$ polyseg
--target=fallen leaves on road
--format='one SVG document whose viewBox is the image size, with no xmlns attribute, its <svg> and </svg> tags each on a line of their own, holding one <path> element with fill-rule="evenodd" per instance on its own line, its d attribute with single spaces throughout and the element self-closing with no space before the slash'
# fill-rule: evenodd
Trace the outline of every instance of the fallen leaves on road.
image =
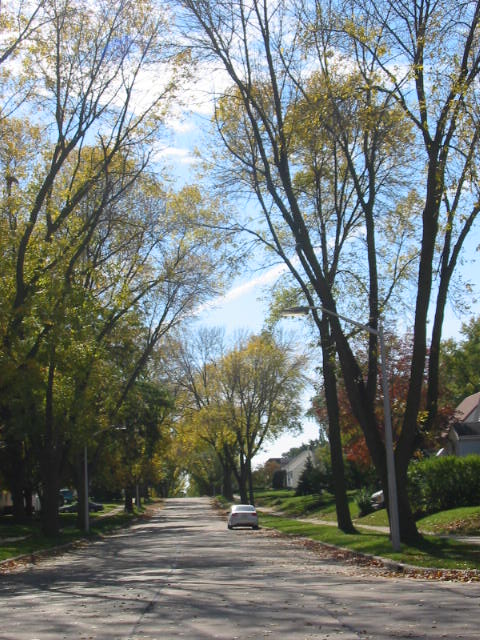
<svg viewBox="0 0 480 640">
<path fill-rule="evenodd" d="M 325 560 L 334 560 L 345 565 L 358 568 L 358 569 L 386 577 L 399 578 L 404 577 L 427 580 L 465 582 L 480 582 L 480 570 L 469 570 L 426 568 L 405 565 L 386 559 L 370 556 L 299 536 L 289 536 L 273 530 L 264 531 L 267 535 L 287 539 L 318 555 Z"/>
</svg>

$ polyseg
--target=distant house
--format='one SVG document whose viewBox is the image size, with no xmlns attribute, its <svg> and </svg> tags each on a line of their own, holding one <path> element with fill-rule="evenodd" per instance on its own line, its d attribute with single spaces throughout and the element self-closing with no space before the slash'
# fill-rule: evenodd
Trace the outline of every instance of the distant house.
<svg viewBox="0 0 480 640">
<path fill-rule="evenodd" d="M 480 455 L 480 392 L 477 392 L 462 401 L 455 411 L 455 417 L 448 434 L 447 444 L 444 452 L 451 455 L 464 456 L 471 454 L 476 454 Z"/>
<path fill-rule="evenodd" d="M 306 449 L 283 465 L 282 469 L 285 471 L 286 488 L 296 489 L 298 485 L 301 475 L 309 459 L 310 459 L 315 466 L 315 462 L 314 455 L 310 449 Z"/>
</svg>

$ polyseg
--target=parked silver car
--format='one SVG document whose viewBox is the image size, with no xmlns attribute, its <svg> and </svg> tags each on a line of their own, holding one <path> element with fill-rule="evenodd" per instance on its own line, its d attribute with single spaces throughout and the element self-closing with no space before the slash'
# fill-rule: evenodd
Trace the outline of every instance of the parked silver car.
<svg viewBox="0 0 480 640">
<path fill-rule="evenodd" d="M 383 490 L 379 490 L 371 495 L 371 505 L 373 509 L 377 510 L 381 509 L 385 507 L 385 504 Z"/>
<path fill-rule="evenodd" d="M 244 526 L 251 527 L 254 529 L 258 529 L 258 517 L 254 505 L 238 504 L 231 507 L 228 518 L 228 529 L 232 529 L 237 526 Z"/>
</svg>

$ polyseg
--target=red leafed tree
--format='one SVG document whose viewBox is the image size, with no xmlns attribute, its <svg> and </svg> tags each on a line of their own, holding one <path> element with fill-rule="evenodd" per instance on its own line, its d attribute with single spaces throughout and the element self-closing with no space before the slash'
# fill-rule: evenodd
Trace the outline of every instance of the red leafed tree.
<svg viewBox="0 0 480 640">
<path fill-rule="evenodd" d="M 401 338 L 389 334 L 385 335 L 387 354 L 387 373 L 389 385 L 391 404 L 392 425 L 394 436 L 394 443 L 400 430 L 408 389 L 410 373 L 412 336 L 408 334 Z M 352 413 L 346 391 L 343 385 L 338 386 L 338 398 L 343 449 L 346 459 L 362 471 L 370 469 L 373 465 L 363 433 Z M 453 414 L 453 407 L 439 403 L 439 410 L 435 423 L 431 429 L 426 430 L 422 411 L 419 413 L 417 447 L 417 456 L 440 447 L 444 438 L 448 424 Z M 325 404 L 322 401 L 324 396 L 320 394 L 313 399 L 313 412 L 320 423 L 328 431 L 326 426 L 328 422 Z M 382 429 L 383 413 L 383 397 L 380 386 L 377 395 L 376 412 L 379 424 Z M 425 397 L 422 404 L 425 406 Z"/>
</svg>

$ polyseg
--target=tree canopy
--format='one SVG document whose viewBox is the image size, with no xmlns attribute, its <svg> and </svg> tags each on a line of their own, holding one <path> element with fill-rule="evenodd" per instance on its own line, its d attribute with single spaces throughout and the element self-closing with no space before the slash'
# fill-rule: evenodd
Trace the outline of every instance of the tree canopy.
<svg viewBox="0 0 480 640">
<path fill-rule="evenodd" d="M 188 456 L 197 475 L 199 463 L 204 460 L 209 450 L 213 451 L 222 468 L 224 491 L 231 485 L 231 473 L 235 476 L 242 500 L 254 501 L 252 481 L 252 461 L 264 443 L 274 439 L 285 430 L 296 430 L 301 412 L 300 394 L 304 381 L 305 358 L 295 352 L 289 344 L 279 336 L 266 333 L 242 336 L 229 348 L 211 339 L 218 336 L 218 330 L 202 330 L 196 340 L 188 339 L 174 349 L 178 355 L 172 369 L 178 391 L 177 403 L 182 413 L 178 427 L 192 457 Z M 188 348 L 189 358 L 184 358 Z"/>
<path fill-rule="evenodd" d="M 24 493 L 35 487 L 41 494 L 45 532 L 55 534 L 57 527 L 58 488 L 68 466 L 79 468 L 84 446 L 94 446 L 103 432 L 118 424 L 129 406 L 135 405 L 145 424 L 153 420 L 137 406 L 139 390 L 158 385 L 160 373 L 151 363 L 156 344 L 173 328 L 193 315 L 195 308 L 216 291 L 229 264 L 221 234 L 198 227 L 198 220 L 216 214 L 213 200 L 206 204 L 198 188 L 185 186 L 175 191 L 152 161 L 154 149 L 164 135 L 165 119 L 186 72 L 186 59 L 173 48 L 166 12 L 148 1 L 99 2 L 91 6 L 76 0 L 18 6 L 18 16 L 2 13 L 5 29 L 1 40 L 0 174 L 3 187 L 0 205 L 0 425 L 9 471 L 8 478 L 18 519 L 23 517 Z M 148 437 L 141 438 L 135 424 L 131 436 L 140 449 L 155 450 Z M 82 486 L 78 472 L 75 479 L 80 493 Z M 155 407 L 154 396 L 149 394 L 151 411 Z"/>
</svg>

